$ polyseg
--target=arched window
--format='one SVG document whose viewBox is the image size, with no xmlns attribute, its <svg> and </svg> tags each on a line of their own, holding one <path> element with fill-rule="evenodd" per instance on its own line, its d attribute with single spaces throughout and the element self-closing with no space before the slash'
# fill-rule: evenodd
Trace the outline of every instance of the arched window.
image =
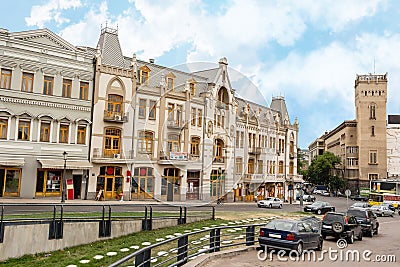
<svg viewBox="0 0 400 267">
<path fill-rule="evenodd" d="M 218 98 L 217 100 L 222 103 L 227 104 L 229 104 L 229 95 L 227 89 L 225 87 L 221 87 L 218 92 Z"/>
</svg>

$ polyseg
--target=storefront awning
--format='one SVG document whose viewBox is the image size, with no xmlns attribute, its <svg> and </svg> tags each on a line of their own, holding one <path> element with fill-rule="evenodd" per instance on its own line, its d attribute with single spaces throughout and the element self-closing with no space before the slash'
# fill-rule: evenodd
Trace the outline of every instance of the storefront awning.
<svg viewBox="0 0 400 267">
<path fill-rule="evenodd" d="M 63 169 L 64 167 L 64 160 L 54 160 L 42 159 L 38 159 L 42 166 L 42 168 L 47 169 Z M 66 163 L 66 169 L 71 170 L 75 170 L 88 169 L 92 168 L 92 165 L 88 162 L 90 161 L 75 161 L 67 160 Z"/>
<path fill-rule="evenodd" d="M 24 162 L 25 163 L 23 158 L 14 158 L 10 159 L 0 159 L 0 165 L 3 166 L 12 166 L 10 167 L 24 166 Z"/>
</svg>

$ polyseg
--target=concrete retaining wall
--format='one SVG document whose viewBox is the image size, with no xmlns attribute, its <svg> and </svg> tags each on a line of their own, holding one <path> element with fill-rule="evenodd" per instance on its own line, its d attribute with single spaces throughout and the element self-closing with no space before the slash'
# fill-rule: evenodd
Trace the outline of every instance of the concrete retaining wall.
<svg viewBox="0 0 400 267">
<path fill-rule="evenodd" d="M 123 236 L 142 231 L 142 220 L 135 220 L 133 221 L 112 221 L 111 226 L 111 237 L 103 238 L 99 238 L 99 222 L 68 222 L 64 223 L 64 228 L 63 239 L 49 240 L 49 224 L 15 225 L 6 225 L 4 229 L 4 242 L 0 244 L 0 262 L 9 258 L 16 258 L 27 254 L 31 254 L 54 251 L 74 246 L 91 243 L 96 241 Z M 158 229 L 166 227 L 177 226 L 178 219 L 163 219 L 161 220 L 153 220 L 153 229 Z M 187 223 L 204 220 L 204 217 L 188 217 Z"/>
</svg>

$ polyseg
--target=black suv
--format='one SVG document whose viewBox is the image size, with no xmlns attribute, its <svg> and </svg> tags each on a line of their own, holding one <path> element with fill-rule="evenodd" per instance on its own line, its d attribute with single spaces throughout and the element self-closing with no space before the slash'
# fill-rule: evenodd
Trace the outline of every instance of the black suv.
<svg viewBox="0 0 400 267">
<path fill-rule="evenodd" d="M 356 217 L 348 214 L 332 212 L 328 212 L 324 216 L 322 220 L 322 227 L 321 234 L 324 240 L 328 236 L 332 236 L 336 238 L 345 238 L 351 245 L 354 241 L 354 238 L 357 237 L 357 239 L 361 241 L 363 236 L 361 225 L 357 221 Z"/>
<path fill-rule="evenodd" d="M 377 219 L 377 216 L 369 209 L 362 209 L 359 208 L 355 209 L 349 209 L 346 214 L 350 215 L 355 216 L 359 224 L 361 225 L 363 233 L 371 237 L 375 234 L 378 234 L 379 223 Z"/>
</svg>

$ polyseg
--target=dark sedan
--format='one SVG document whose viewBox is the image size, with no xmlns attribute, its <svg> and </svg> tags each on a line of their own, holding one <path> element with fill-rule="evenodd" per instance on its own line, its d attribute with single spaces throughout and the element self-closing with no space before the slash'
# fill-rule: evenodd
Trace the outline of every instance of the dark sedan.
<svg viewBox="0 0 400 267">
<path fill-rule="evenodd" d="M 323 240 L 320 233 L 321 229 L 316 227 L 315 222 L 304 220 L 297 221 L 293 220 L 276 219 L 271 221 L 265 226 L 260 228 L 259 243 L 261 247 L 278 249 L 283 250 L 294 250 L 300 255 L 305 249 L 312 249 L 321 250 L 323 245 Z M 316 218 L 311 219 L 315 220 Z"/>
<path fill-rule="evenodd" d="M 324 214 L 327 212 L 331 211 L 335 211 L 335 207 L 330 204 L 327 202 L 319 201 L 317 201 L 310 205 L 306 205 L 304 208 L 304 211 L 307 212 L 311 212 L 317 214 Z"/>
</svg>

